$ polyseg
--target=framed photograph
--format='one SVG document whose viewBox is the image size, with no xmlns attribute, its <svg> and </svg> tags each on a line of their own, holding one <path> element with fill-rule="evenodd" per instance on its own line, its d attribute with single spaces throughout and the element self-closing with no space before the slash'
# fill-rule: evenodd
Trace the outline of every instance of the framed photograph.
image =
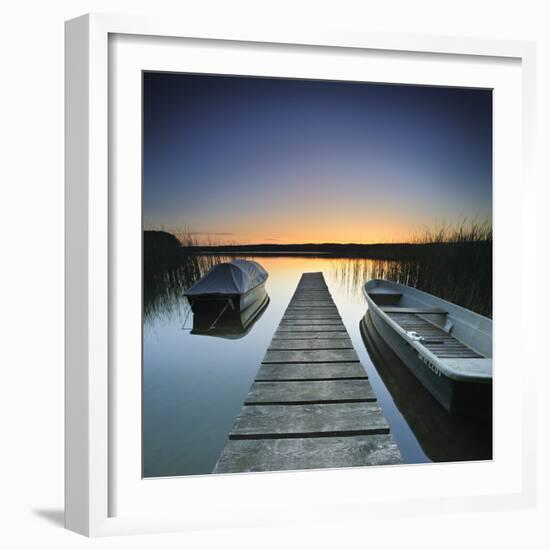
<svg viewBox="0 0 550 550">
<path fill-rule="evenodd" d="M 292 33 L 266 26 L 225 32 L 168 20 L 124 16 L 88 15 L 66 22 L 66 527 L 88 536 L 269 524 L 429 512 L 527 507 L 534 503 L 534 351 L 529 345 L 529 320 L 537 293 L 524 268 L 535 254 L 527 239 L 534 189 L 531 172 L 534 107 L 534 45 L 524 42 L 334 31 Z"/>
</svg>

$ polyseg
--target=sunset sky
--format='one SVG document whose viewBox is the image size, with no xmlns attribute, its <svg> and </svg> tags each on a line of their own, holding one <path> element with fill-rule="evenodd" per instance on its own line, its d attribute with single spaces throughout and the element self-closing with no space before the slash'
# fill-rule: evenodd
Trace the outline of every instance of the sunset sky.
<svg viewBox="0 0 550 550">
<path fill-rule="evenodd" d="M 348 242 L 363 243 L 405 241 L 415 231 L 444 222 L 451 224 L 464 218 L 491 221 L 492 201 L 492 91 L 340 82 L 152 73 L 144 73 L 143 102 L 143 217 L 145 229 L 162 229 L 176 233 L 189 227 L 199 242 L 226 243 L 291 243 Z"/>
</svg>

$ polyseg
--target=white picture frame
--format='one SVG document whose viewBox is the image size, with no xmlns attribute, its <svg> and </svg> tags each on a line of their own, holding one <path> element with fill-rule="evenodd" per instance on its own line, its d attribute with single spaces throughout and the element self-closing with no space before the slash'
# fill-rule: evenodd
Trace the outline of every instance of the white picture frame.
<svg viewBox="0 0 550 550">
<path fill-rule="evenodd" d="M 515 452 L 497 454 L 489 472 L 482 464 L 475 465 L 478 474 L 497 484 L 507 475 L 511 481 L 492 489 L 444 495 L 428 492 L 421 496 L 415 487 L 386 499 L 368 500 L 346 488 L 357 484 L 358 477 L 366 474 L 364 469 L 304 474 L 310 483 L 343 488 L 332 492 L 331 502 L 315 502 L 315 492 L 308 498 L 298 499 L 291 509 L 281 500 L 236 504 L 244 512 L 237 518 L 230 513 L 235 503 L 221 497 L 208 515 L 204 512 L 211 503 L 182 499 L 180 509 L 155 515 L 142 504 L 121 512 L 113 508 L 112 489 L 119 482 L 113 449 L 121 431 L 112 425 L 120 389 L 113 389 L 111 316 L 112 252 L 113 231 L 121 211 L 113 202 L 109 184 L 113 173 L 109 157 L 109 141 L 112 136 L 112 113 L 109 109 L 116 65 L 109 62 L 109 41 L 113 36 L 132 37 L 136 41 L 150 37 L 209 41 L 219 48 L 248 44 L 268 48 L 284 47 L 289 51 L 389 52 L 400 56 L 405 64 L 408 56 L 424 55 L 444 66 L 461 58 L 477 63 L 514 64 L 519 86 L 510 100 L 521 115 L 511 126 L 521 133 L 504 146 L 518 163 L 508 175 L 495 166 L 495 184 L 506 190 L 501 204 L 496 200 L 495 241 L 507 231 L 497 218 L 512 196 L 520 197 L 523 210 L 534 209 L 534 184 L 531 177 L 534 131 L 535 47 L 529 42 L 391 34 L 324 29 L 291 31 L 271 28 L 267 21 L 262 27 L 216 30 L 187 21 L 115 15 L 86 15 L 66 22 L 66 462 L 65 527 L 89 536 L 170 531 L 237 525 L 275 524 L 290 521 L 299 512 L 301 521 L 319 521 L 328 517 L 360 518 L 362 514 L 405 515 L 411 509 L 430 512 L 532 507 L 535 497 L 535 431 L 528 419 L 534 417 L 535 394 L 533 349 L 521 349 L 519 342 L 512 351 L 525 353 L 521 383 L 521 416 L 517 416 L 518 436 L 513 441 Z M 186 495 L 190 491 L 211 494 L 257 491 L 256 485 L 271 492 L 275 486 L 291 487 L 302 481 L 303 473 L 241 476 L 211 476 L 187 480 Z M 521 330 L 526 332 L 536 290 L 527 283 L 525 273 L 519 281 Z M 523 219 L 521 232 L 514 238 L 520 249 L 521 261 L 529 262 L 535 253 L 525 237 L 535 220 Z M 451 478 L 454 466 L 432 468 L 431 485 Z M 385 470 L 369 473 L 371 483 L 386 483 L 389 475 L 399 476 L 400 468 L 392 472 Z M 149 480 L 144 500 L 161 497 L 151 485 L 159 482 L 165 489 L 173 480 Z M 507 324 L 503 313 L 501 342 L 506 340 Z M 511 189 L 513 175 L 521 178 L 521 187 Z M 400 478 L 406 487 L 411 471 Z M 139 501 L 139 495 L 131 494 L 127 499 Z M 130 490 L 128 485 L 120 485 L 120 490 Z M 139 410 L 134 400 L 129 405 Z"/>
</svg>

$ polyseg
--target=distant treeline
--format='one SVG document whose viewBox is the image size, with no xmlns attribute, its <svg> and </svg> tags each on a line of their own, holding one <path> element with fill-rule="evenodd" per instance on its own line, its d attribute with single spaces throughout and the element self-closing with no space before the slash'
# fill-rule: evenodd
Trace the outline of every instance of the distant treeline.
<svg viewBox="0 0 550 550">
<path fill-rule="evenodd" d="M 481 232 L 478 227 L 475 231 L 466 232 L 462 230 L 444 231 L 421 234 L 415 238 L 417 242 L 409 243 L 357 244 L 322 243 L 318 244 L 306 243 L 296 244 L 200 245 L 190 238 L 181 240 L 167 231 L 153 230 L 144 231 L 143 237 L 145 270 L 149 268 L 155 271 L 174 267 L 180 264 L 184 256 L 209 255 L 238 256 L 257 255 L 283 256 L 288 255 L 294 256 L 301 255 L 340 258 L 351 258 L 355 257 L 385 260 L 414 260 L 427 257 L 438 258 L 460 255 L 469 250 L 469 256 L 490 258 L 492 249 L 492 230 L 486 228 Z"/>
<path fill-rule="evenodd" d="M 487 248 L 491 248 L 491 242 L 484 241 L 480 242 L 467 242 L 407 243 L 372 244 L 336 244 L 332 243 L 320 244 L 299 244 L 277 245 L 271 244 L 188 246 L 181 250 L 187 254 L 242 255 L 298 255 L 302 254 L 312 256 L 319 255 L 324 257 L 345 258 L 357 257 L 388 260 L 411 260 L 427 254 L 432 255 L 460 246 Z"/>
<path fill-rule="evenodd" d="M 441 224 L 411 235 L 410 239 L 404 243 L 359 244 L 353 243 L 342 244 L 338 243 L 254 244 L 228 244 L 218 245 L 197 243 L 192 232 L 188 230 L 179 235 L 183 253 L 193 255 L 280 255 L 302 255 L 341 258 L 367 258 L 385 260 L 413 260 L 427 256 L 436 257 L 441 253 L 448 255 L 450 250 L 470 250 L 477 256 L 477 252 L 486 253 L 492 249 L 492 225 L 487 221 L 480 222 L 464 220 L 456 225 Z"/>
</svg>

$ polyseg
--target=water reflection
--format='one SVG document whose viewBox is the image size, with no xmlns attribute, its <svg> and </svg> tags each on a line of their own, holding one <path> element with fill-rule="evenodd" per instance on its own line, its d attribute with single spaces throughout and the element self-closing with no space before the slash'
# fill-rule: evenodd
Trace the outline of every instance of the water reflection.
<svg viewBox="0 0 550 550">
<path fill-rule="evenodd" d="M 370 357 L 399 410 L 414 433 L 419 443 L 429 459 L 435 462 L 450 461 L 483 460 L 492 459 L 492 419 L 474 420 L 448 414 L 436 401 L 402 362 L 376 331 L 368 312 L 361 322 L 361 332 Z"/>
</svg>

